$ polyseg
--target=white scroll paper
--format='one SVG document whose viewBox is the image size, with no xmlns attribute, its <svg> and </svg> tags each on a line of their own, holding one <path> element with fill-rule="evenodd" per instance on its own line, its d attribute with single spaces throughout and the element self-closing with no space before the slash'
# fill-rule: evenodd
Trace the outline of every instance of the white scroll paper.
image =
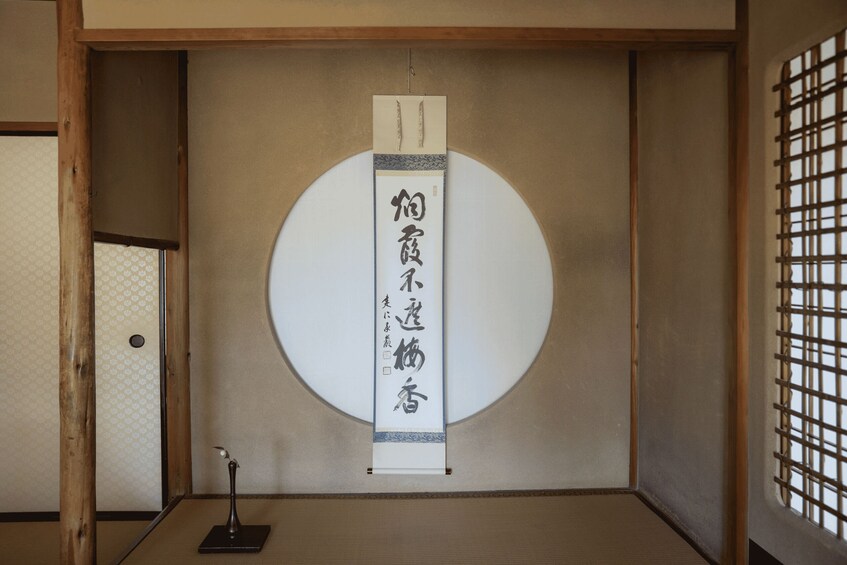
<svg viewBox="0 0 847 565">
<path fill-rule="evenodd" d="M 396 96 L 374 96 L 375 307 L 373 473 L 444 474 L 446 465 L 443 351 L 443 240 L 446 157 L 446 99 L 442 97 Z M 402 123 L 412 131 L 398 131 Z M 403 139 L 410 140 L 404 151 Z"/>
</svg>

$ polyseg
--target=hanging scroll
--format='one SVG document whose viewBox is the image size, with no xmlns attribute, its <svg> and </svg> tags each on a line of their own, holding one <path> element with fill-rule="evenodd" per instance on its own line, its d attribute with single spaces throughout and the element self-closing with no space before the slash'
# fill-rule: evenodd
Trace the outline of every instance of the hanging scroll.
<svg viewBox="0 0 847 565">
<path fill-rule="evenodd" d="M 443 352 L 443 271 L 444 184 L 446 169 L 446 98 L 430 96 L 373 96 L 374 146 L 375 276 L 375 343 L 373 473 L 422 474 L 445 474 L 446 464 Z"/>
</svg>

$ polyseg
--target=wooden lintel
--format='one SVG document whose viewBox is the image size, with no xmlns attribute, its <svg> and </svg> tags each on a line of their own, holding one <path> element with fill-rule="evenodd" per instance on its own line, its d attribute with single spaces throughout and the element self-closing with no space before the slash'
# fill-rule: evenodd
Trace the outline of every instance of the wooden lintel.
<svg viewBox="0 0 847 565">
<path fill-rule="evenodd" d="M 190 50 L 224 48 L 358 48 L 365 47 L 424 48 L 544 49 L 575 49 L 598 48 L 630 50 L 667 49 L 730 50 L 738 40 L 736 30 L 565 28 L 485 27 L 284 27 L 278 28 L 129 29 L 76 29 L 76 40 L 96 50 Z"/>
<path fill-rule="evenodd" d="M 0 135 L 25 136 L 56 136 L 58 132 L 58 127 L 56 122 L 9 122 L 0 121 Z"/>
<path fill-rule="evenodd" d="M 172 498 L 192 493 L 190 390 L 189 273 L 188 205 L 187 56 L 184 51 L 179 56 L 179 103 L 176 149 L 178 161 L 178 219 L 179 249 L 165 252 L 165 286 L 166 372 L 165 377 L 168 497 Z"/>
<path fill-rule="evenodd" d="M 106 232 L 94 231 L 93 235 L 94 241 L 98 242 L 163 250 L 175 250 L 179 248 L 179 242 L 175 241 L 151 238 L 128 236 Z"/>
<path fill-rule="evenodd" d="M 60 507 L 60 560 L 62 564 L 93 564 L 96 559 L 95 473 L 95 435 L 94 278 L 91 196 L 91 116 L 90 93 L 90 48 L 74 41 L 73 31 L 83 24 L 82 0 L 60 0 L 57 4 L 58 44 L 58 195 L 59 259 L 59 321 Z"/>
</svg>

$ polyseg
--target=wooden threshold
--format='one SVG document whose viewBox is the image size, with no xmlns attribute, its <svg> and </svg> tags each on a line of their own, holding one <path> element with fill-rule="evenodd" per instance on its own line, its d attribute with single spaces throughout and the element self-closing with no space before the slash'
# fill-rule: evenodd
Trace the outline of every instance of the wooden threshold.
<svg viewBox="0 0 847 565">
<path fill-rule="evenodd" d="M 38 511 L 36 512 L 0 512 L 0 523 L 17 522 L 50 522 L 59 521 L 59 511 Z M 149 521 L 155 519 L 160 512 L 154 511 L 96 511 L 96 521 Z"/>
<path fill-rule="evenodd" d="M 318 493 L 264 494 L 238 494 L 238 499 L 265 499 L 269 500 L 286 499 L 354 499 L 377 500 L 412 499 L 482 498 L 546 497 L 573 496 L 587 496 L 636 494 L 634 490 L 627 488 L 586 488 L 584 489 L 554 489 L 520 490 L 476 491 L 405 492 L 373 493 L 369 492 L 359 493 Z M 187 500 L 220 499 L 229 499 L 229 494 L 191 494 L 182 497 Z"/>
<path fill-rule="evenodd" d="M 75 29 L 75 40 L 97 50 L 190 50 L 224 48 L 359 48 L 366 47 L 421 48 L 524 49 L 577 49 L 598 48 L 632 50 L 666 49 L 713 50 L 730 50 L 736 45 L 738 33 L 734 30 L 566 28 L 483 27 L 283 27 L 275 28 L 95 29 Z"/>
</svg>

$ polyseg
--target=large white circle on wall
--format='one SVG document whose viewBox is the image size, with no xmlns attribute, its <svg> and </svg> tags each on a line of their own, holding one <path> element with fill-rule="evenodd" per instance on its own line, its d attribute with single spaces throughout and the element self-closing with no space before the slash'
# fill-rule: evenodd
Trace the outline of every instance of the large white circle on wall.
<svg viewBox="0 0 847 565">
<path fill-rule="evenodd" d="M 497 401 L 519 381 L 535 359 L 546 335 L 552 312 L 553 290 L 552 268 L 547 246 L 537 222 L 523 200 L 503 178 L 477 160 L 449 150 L 445 195 L 444 323 L 447 423 L 466 419 Z M 350 157 L 324 173 L 300 197 L 288 215 L 279 234 L 271 258 L 268 289 L 271 320 L 288 362 L 305 384 L 324 401 L 351 416 L 370 422 L 373 416 L 374 264 L 373 173 L 372 152 L 368 151 Z"/>
</svg>

